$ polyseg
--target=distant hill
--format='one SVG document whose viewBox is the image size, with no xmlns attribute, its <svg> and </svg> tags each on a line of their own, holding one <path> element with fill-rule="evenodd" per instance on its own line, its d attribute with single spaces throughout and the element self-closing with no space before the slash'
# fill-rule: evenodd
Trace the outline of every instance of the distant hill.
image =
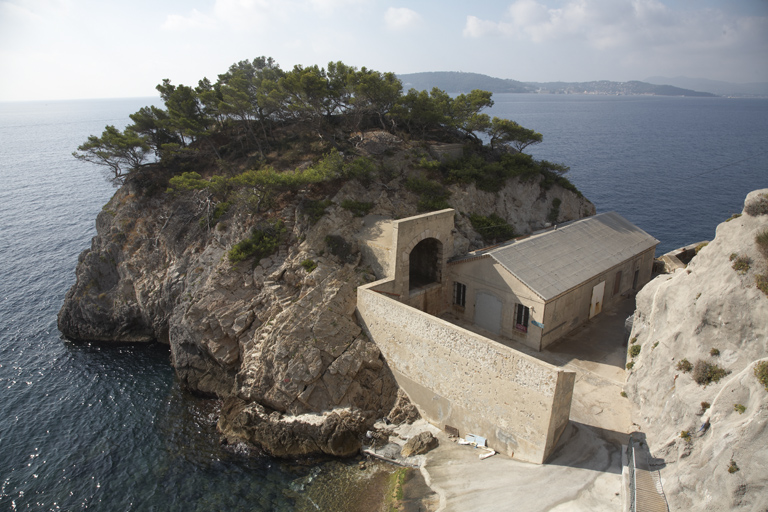
<svg viewBox="0 0 768 512">
<path fill-rule="evenodd" d="M 478 73 L 452 72 L 420 72 L 422 73 L 402 74 L 396 76 L 403 82 L 403 87 L 406 91 L 412 88 L 419 90 L 430 90 L 437 87 L 449 93 L 467 93 L 474 89 L 480 89 L 495 93 L 518 93 L 533 92 L 530 87 L 519 81 L 496 78 Z"/>
<path fill-rule="evenodd" d="M 728 96 L 749 96 L 768 97 L 768 82 L 758 82 L 741 84 L 697 78 L 692 78 L 680 76 L 674 78 L 659 76 L 654 76 L 646 79 L 645 81 L 653 84 L 664 84 L 701 91 L 706 91 L 714 94 Z"/>
<path fill-rule="evenodd" d="M 404 89 L 430 90 L 437 87 L 449 93 L 465 93 L 475 89 L 481 89 L 496 93 L 522 93 L 632 95 L 695 96 L 716 96 L 711 93 L 698 91 L 667 85 L 658 85 L 639 81 L 621 82 L 603 81 L 581 82 L 522 82 L 514 80 L 497 78 L 477 73 L 451 72 L 421 72 L 423 73 L 402 74 L 397 76 L 403 83 Z"/>
<path fill-rule="evenodd" d="M 608 81 L 593 81 L 591 82 L 554 82 L 540 83 L 530 82 L 526 84 L 534 88 L 534 92 L 560 94 L 591 94 L 614 95 L 649 95 L 672 96 L 707 97 L 717 96 L 708 92 L 703 92 L 666 85 L 657 85 L 639 81 L 618 82 Z"/>
</svg>

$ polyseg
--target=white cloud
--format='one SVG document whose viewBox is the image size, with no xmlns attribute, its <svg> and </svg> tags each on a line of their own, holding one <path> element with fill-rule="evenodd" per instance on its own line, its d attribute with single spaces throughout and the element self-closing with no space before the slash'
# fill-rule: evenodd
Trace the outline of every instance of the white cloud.
<svg viewBox="0 0 768 512">
<path fill-rule="evenodd" d="M 317 12 L 322 14 L 329 15 L 341 8 L 367 3 L 367 0 L 308 0 L 308 4 Z"/>
<path fill-rule="evenodd" d="M 465 37 L 478 38 L 503 32 L 500 27 L 496 22 L 482 20 L 474 16 L 469 15 L 464 29 L 463 34 Z"/>
<path fill-rule="evenodd" d="M 416 12 L 408 8 L 397 8 L 391 7 L 387 9 L 384 17 L 387 28 L 391 30 L 404 30 L 412 27 L 418 24 L 422 17 Z"/>
<path fill-rule="evenodd" d="M 168 15 L 161 27 L 162 29 L 171 31 L 190 30 L 192 29 L 197 30 L 205 28 L 211 28 L 215 27 L 216 23 L 214 19 L 201 13 L 194 8 L 188 16 L 173 14 Z"/>
<path fill-rule="evenodd" d="M 766 45 L 768 17 L 740 17 L 726 14 L 716 9 L 706 9 L 688 12 L 673 9 L 656 0 L 569 0 L 559 8 L 552 8 L 536 0 L 517 0 L 510 5 L 501 21 L 484 20 L 468 15 L 463 33 L 465 37 L 476 38 L 498 35 L 536 43 L 559 42 L 581 42 L 592 48 L 600 50 L 645 46 L 649 48 L 677 50 L 681 48 L 736 48 L 745 41 Z"/>
<path fill-rule="evenodd" d="M 268 0 L 216 0 L 213 11 L 215 17 L 230 26 L 236 29 L 251 29 L 263 27 L 275 15 L 276 8 L 281 8 L 281 2 L 276 2 Z M 287 6 L 291 2 L 282 2 L 282 7 Z"/>
</svg>

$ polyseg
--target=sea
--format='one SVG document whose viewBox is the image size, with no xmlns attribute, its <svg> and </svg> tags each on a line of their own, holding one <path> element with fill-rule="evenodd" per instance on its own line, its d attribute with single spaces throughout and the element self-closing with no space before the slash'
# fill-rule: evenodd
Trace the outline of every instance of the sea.
<svg viewBox="0 0 768 512">
<path fill-rule="evenodd" d="M 114 191 L 98 167 L 73 159 L 71 153 L 92 134 L 100 135 L 105 125 L 126 126 L 129 114 L 148 104 L 160 104 L 157 98 L 0 103 L 0 510 L 198 511 L 347 510 L 362 477 L 347 462 L 328 460 L 278 461 L 250 451 L 246 446 L 222 446 L 215 430 L 218 402 L 193 396 L 180 389 L 170 366 L 168 348 L 158 344 L 109 346 L 66 341 L 56 329 L 56 316 L 68 288 L 74 283 L 78 255 L 95 235 L 95 217 Z M 714 237 L 716 225 L 741 210 L 747 192 L 768 186 L 768 99 L 694 98 L 683 97 L 495 94 L 491 115 L 508 118 L 543 134 L 543 142 L 529 149 L 535 157 L 571 166 L 567 176 L 600 211 L 616 211 L 660 240 L 658 253 Z"/>
</svg>

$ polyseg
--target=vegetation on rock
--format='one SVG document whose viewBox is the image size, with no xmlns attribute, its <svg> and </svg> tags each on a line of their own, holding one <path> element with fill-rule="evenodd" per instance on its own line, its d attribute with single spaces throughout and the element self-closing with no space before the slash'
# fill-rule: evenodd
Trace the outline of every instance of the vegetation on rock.
<svg viewBox="0 0 768 512">
<path fill-rule="evenodd" d="M 745 213 L 751 216 L 768 215 L 768 194 L 762 194 L 757 198 L 749 203 L 745 205 L 744 212 Z"/>
<path fill-rule="evenodd" d="M 445 183 L 472 180 L 485 190 L 496 190 L 499 182 L 515 175 L 544 176 L 546 181 L 572 186 L 562 176 L 567 166 L 535 161 L 521 151 L 542 141 L 542 135 L 506 119 L 492 118 L 481 111 L 493 105 L 492 93 L 478 90 L 452 97 L 439 89 L 403 93 L 402 84 L 394 75 L 331 61 L 326 68 L 297 66 L 286 72 L 271 58 L 262 57 L 234 64 L 214 82 L 204 77 L 196 87 L 172 84 L 167 78 L 157 87 L 166 108 L 145 107 L 130 116 L 133 122 L 123 132 L 109 125 L 100 137 L 92 136 L 74 152 L 75 157 L 109 167 L 113 182 L 122 183 L 130 174 L 142 174 L 145 179 L 159 178 L 163 169 L 182 176 L 205 161 L 214 162 L 215 173 L 228 179 L 227 185 L 250 186 L 262 192 L 269 187 L 294 189 L 303 185 L 336 178 L 368 180 L 377 172 L 375 163 L 367 159 L 347 159 L 340 151 L 355 153 L 349 135 L 376 128 L 405 136 L 447 142 L 465 142 L 472 148 L 466 160 L 440 166 Z M 199 175 L 189 174 L 170 183 L 173 190 L 214 189 L 220 185 L 209 176 L 207 185 Z M 310 152 L 326 154 L 323 162 L 308 173 L 291 166 L 294 156 Z M 480 136 L 486 137 L 490 146 L 484 147 Z"/>
<path fill-rule="evenodd" d="M 243 261 L 248 258 L 253 257 L 258 260 L 274 253 L 277 249 L 286 232 L 285 227 L 281 221 L 277 221 L 258 229 L 254 229 L 252 233 L 249 237 L 233 246 L 228 253 L 229 260 L 233 263 L 237 263 Z"/>
<path fill-rule="evenodd" d="M 387 415 L 398 391 L 396 382 L 375 345 L 366 338 L 354 315 L 356 287 L 377 278 L 375 265 L 364 261 L 359 221 L 349 222 L 350 215 L 379 214 L 390 219 L 448 207 L 450 199 L 476 204 L 483 226 L 473 221 L 481 235 L 505 239 L 515 235 L 508 221 L 524 229 L 541 227 L 554 196 L 562 197 L 564 218 L 590 214 L 590 206 L 564 177 L 567 167 L 536 160 L 520 151 L 541 140 L 541 135 L 512 123 L 489 118 L 482 110 L 492 105 L 491 94 L 482 90 L 452 97 L 441 91 L 404 93 L 395 75 L 330 63 L 327 68 L 297 66 L 286 73 L 270 58 L 236 63 L 214 83 L 204 78 L 195 88 L 164 81 L 158 88 L 165 107 L 146 107 L 131 115 L 132 125 L 121 131 L 110 128 L 79 147 L 76 157 L 108 167 L 112 181 L 123 184 L 97 219 L 97 236 L 78 264 L 78 280 L 68 294 L 58 320 L 64 335 L 81 340 L 162 342 L 170 344 L 172 362 L 182 388 L 225 400 L 218 427 L 226 436 L 257 444 L 278 457 L 322 453 L 346 456 L 358 451 L 361 437 L 374 419 Z M 463 220 L 455 238 L 461 250 L 480 241 L 478 234 Z M 463 149 L 463 157 L 445 160 L 438 152 L 442 142 Z M 472 197 L 498 193 L 500 208 Z M 518 179 L 519 187 L 504 187 L 510 178 Z"/>
<path fill-rule="evenodd" d="M 703 360 L 698 360 L 693 367 L 692 373 L 692 377 L 697 384 L 702 385 L 706 385 L 713 382 L 717 382 L 722 378 L 729 374 L 730 372 L 715 364 L 710 363 Z"/>
<path fill-rule="evenodd" d="M 765 387 L 766 391 L 768 391 L 768 361 L 761 361 L 755 365 L 754 372 L 755 376 L 761 384 Z"/>
<path fill-rule="evenodd" d="M 472 213 L 468 216 L 473 227 L 482 237 L 487 243 L 494 243 L 511 239 L 515 237 L 514 229 L 502 218 L 496 214 L 492 214 L 488 216 L 484 216 Z"/>
</svg>

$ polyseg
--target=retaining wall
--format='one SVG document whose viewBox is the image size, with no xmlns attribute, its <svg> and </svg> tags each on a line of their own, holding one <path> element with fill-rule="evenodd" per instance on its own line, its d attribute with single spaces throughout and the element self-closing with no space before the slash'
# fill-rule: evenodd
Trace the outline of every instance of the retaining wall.
<svg viewBox="0 0 768 512">
<path fill-rule="evenodd" d="M 363 327 L 382 352 L 399 384 L 427 420 L 441 428 L 447 425 L 457 428 L 462 436 L 471 433 L 487 438 L 489 448 L 527 462 L 543 463 L 551 453 L 568 422 L 575 378 L 575 373 L 560 369 L 409 306 L 373 290 L 391 290 L 396 287 L 391 278 L 358 287 L 357 311 Z"/>
</svg>

